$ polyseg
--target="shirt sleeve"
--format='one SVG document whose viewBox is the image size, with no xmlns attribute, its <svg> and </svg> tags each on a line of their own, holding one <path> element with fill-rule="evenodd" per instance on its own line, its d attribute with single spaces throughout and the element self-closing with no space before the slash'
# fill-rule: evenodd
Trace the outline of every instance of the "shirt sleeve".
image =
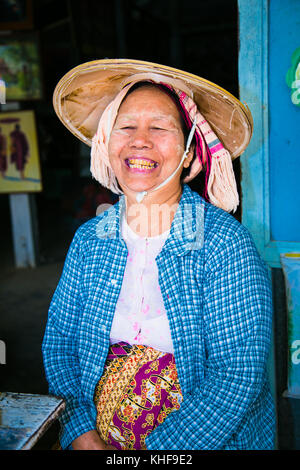
<svg viewBox="0 0 300 470">
<path fill-rule="evenodd" d="M 185 394 L 180 409 L 171 413 L 146 439 L 147 449 L 183 449 L 196 450 L 200 449 L 215 450 L 223 449 L 265 386 L 266 366 L 270 344 L 272 323 L 272 298 L 270 280 L 264 263 L 257 251 L 249 232 L 244 227 L 238 235 L 232 237 L 229 242 L 219 244 L 207 263 L 203 294 L 204 298 L 205 345 L 206 351 L 205 379 L 191 393 Z"/>
<path fill-rule="evenodd" d="M 49 393 L 65 398 L 66 407 L 60 418 L 61 430 L 60 441 L 64 450 L 75 439 L 83 433 L 96 428 L 95 420 L 92 415 L 91 407 L 84 399 L 81 389 L 81 378 L 78 354 L 78 336 L 80 318 L 82 310 L 79 287 L 80 287 L 81 263 L 78 246 L 79 232 L 77 231 L 69 248 L 60 280 L 54 293 L 49 309 L 47 323 L 42 346 L 44 365 L 46 376 L 49 386 Z"/>
</svg>

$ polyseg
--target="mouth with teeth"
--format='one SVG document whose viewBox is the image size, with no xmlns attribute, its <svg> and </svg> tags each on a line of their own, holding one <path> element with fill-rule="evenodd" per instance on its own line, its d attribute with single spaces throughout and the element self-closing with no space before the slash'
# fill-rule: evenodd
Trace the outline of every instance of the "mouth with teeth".
<svg viewBox="0 0 300 470">
<path fill-rule="evenodd" d="M 129 158 L 125 160 L 125 163 L 128 168 L 132 170 L 143 171 L 143 172 L 148 171 L 153 171 L 158 165 L 158 163 L 150 159 L 134 158 Z"/>
</svg>

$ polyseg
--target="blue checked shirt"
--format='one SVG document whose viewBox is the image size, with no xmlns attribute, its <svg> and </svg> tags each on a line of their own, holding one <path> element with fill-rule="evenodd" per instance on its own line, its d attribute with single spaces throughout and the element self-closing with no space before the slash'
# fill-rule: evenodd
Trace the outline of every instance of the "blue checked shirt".
<svg viewBox="0 0 300 470">
<path fill-rule="evenodd" d="M 255 247 L 249 232 L 231 215 L 207 202 L 185 184 L 181 199 L 171 227 L 169 236 L 156 259 L 162 296 L 169 321 L 179 379 L 183 395 L 183 401 L 179 410 L 172 412 L 146 439 L 147 450 L 245 449 L 272 449 L 274 436 L 274 409 L 266 373 L 266 366 L 270 342 L 272 318 L 272 296 L 267 270 Z M 61 277 L 52 299 L 42 348 L 46 375 L 50 393 L 66 398 L 66 408 L 61 418 L 61 445 L 66 449 L 74 439 L 87 431 L 96 429 L 96 410 L 93 400 L 95 387 L 102 374 L 109 347 L 110 328 L 121 287 L 127 259 L 127 247 L 121 237 L 120 217 L 125 205 L 123 195 L 118 203 L 105 212 L 81 225 L 76 232 L 69 249 Z"/>
</svg>

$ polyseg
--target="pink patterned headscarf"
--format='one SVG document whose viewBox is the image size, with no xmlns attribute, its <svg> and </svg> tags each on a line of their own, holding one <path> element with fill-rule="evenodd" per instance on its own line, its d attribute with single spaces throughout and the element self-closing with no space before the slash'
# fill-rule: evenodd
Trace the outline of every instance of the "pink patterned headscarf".
<svg viewBox="0 0 300 470">
<path fill-rule="evenodd" d="M 196 119 L 196 130 L 194 136 L 196 145 L 195 147 L 196 157 L 191 167 L 190 173 L 191 177 L 187 177 L 184 181 L 189 181 L 204 168 L 205 174 L 205 187 L 203 196 L 206 200 L 228 212 L 235 211 L 239 203 L 239 198 L 232 163 L 231 155 L 224 147 L 208 123 L 199 111 L 195 102 L 184 92 L 164 83 L 159 82 L 158 87 L 168 93 L 173 91 L 178 96 L 182 115 L 189 129 Z M 92 140 L 91 159 L 91 171 L 94 178 L 101 184 L 117 194 L 122 194 L 118 186 L 116 178 L 109 161 L 108 148 L 109 139 L 121 104 L 131 87 L 140 81 L 140 79 L 131 82 L 123 88 L 106 108 L 100 119 L 97 131 Z"/>
</svg>

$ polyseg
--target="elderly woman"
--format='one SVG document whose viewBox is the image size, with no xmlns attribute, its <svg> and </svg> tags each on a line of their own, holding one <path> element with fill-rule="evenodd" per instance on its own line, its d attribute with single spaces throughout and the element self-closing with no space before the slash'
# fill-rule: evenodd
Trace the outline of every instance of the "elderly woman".
<svg viewBox="0 0 300 470">
<path fill-rule="evenodd" d="M 230 94 L 204 79 L 167 67 L 140 61 L 124 60 L 95 61 L 75 68 L 62 79 L 55 90 L 54 105 L 59 118 L 81 140 L 91 145 L 91 172 L 102 185 L 121 195 L 118 203 L 82 225 L 76 232 L 68 252 L 61 278 L 52 299 L 43 345 L 44 362 L 50 393 L 65 397 L 66 407 L 61 419 L 61 445 L 63 449 L 273 449 L 274 411 L 266 373 L 266 368 L 271 332 L 272 312 L 271 291 L 267 271 L 248 232 L 229 212 L 237 208 L 238 198 L 231 160 L 244 150 L 251 137 L 252 122 L 250 112 Z M 205 187 L 203 197 L 192 191 L 186 183 L 201 171 L 205 171 Z"/>
</svg>

